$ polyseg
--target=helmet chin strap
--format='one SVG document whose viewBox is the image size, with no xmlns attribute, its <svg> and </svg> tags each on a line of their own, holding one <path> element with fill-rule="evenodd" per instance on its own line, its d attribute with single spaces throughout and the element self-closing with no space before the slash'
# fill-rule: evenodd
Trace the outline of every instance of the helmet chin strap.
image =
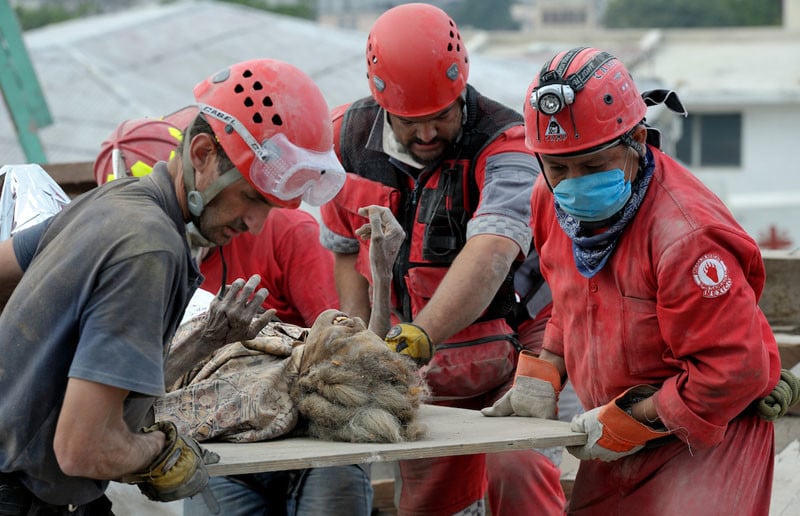
<svg viewBox="0 0 800 516">
<path fill-rule="evenodd" d="M 190 143 L 190 138 L 186 137 L 183 142 L 182 157 L 182 169 L 184 182 L 187 198 L 187 205 L 192 221 L 200 233 L 200 217 L 206 207 L 214 197 L 215 197 L 223 190 L 235 182 L 242 178 L 241 173 L 234 167 L 226 171 L 202 192 L 195 189 L 195 170 L 191 162 L 189 149 Z M 194 119 L 185 133 L 190 136 L 194 124 Z"/>
<path fill-rule="evenodd" d="M 204 240 L 213 245 L 202 232 L 200 222 L 200 217 L 208 203 L 223 190 L 243 177 L 235 167 L 228 170 L 219 177 L 202 192 L 195 189 L 195 171 L 189 155 L 189 138 L 184 138 L 182 153 L 182 169 L 187 198 L 187 205 L 194 228 L 199 236 Z M 218 247 L 222 264 L 222 284 L 217 296 L 221 300 L 226 291 L 227 267 L 222 247 Z M 191 134 L 191 129 L 194 124 L 193 120 L 185 134 Z"/>
</svg>

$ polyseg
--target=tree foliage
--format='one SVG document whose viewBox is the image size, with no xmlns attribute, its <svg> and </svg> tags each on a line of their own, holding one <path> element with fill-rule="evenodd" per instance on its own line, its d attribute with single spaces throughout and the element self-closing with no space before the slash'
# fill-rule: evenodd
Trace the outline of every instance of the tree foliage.
<svg viewBox="0 0 800 516">
<path fill-rule="evenodd" d="M 108 3 L 103 0 L 87 0 L 73 6 L 66 6 L 56 2 L 44 3 L 38 7 L 27 7 L 21 6 L 15 7 L 15 12 L 21 28 L 23 31 L 76 18 L 107 12 L 118 9 L 117 3 Z M 290 16 L 308 19 L 315 19 L 314 0 L 301 0 L 295 5 L 270 6 L 265 0 L 220 0 L 225 2 L 243 5 L 254 8 Z M 171 3 L 172 0 L 161 0 L 161 3 Z"/>
<path fill-rule="evenodd" d="M 40 27 L 50 24 L 65 21 L 71 19 L 98 13 L 103 10 L 92 2 L 83 2 L 72 8 L 67 8 L 61 5 L 45 5 L 35 8 L 20 6 L 14 8 L 20 26 L 23 31 Z"/>
<path fill-rule="evenodd" d="M 782 21 L 782 0 L 609 0 L 604 18 L 604 25 L 609 28 L 673 28 L 759 26 L 780 25 Z"/>
<path fill-rule="evenodd" d="M 253 8 L 295 17 L 309 19 L 315 19 L 316 15 L 313 0 L 301 0 L 295 5 L 285 5 L 271 6 L 264 0 L 220 0 L 225 2 L 243 5 Z"/>
</svg>

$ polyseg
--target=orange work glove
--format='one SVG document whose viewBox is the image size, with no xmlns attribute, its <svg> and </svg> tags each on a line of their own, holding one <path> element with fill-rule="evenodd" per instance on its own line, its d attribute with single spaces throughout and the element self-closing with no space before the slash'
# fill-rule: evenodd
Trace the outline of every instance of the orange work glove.
<svg viewBox="0 0 800 516">
<path fill-rule="evenodd" d="M 506 416 L 512 415 L 550 419 L 557 419 L 557 409 L 558 397 L 562 387 L 560 375 L 556 367 L 550 362 L 540 359 L 530 352 L 524 350 L 520 354 L 513 387 L 507 392 L 490 407 L 481 409 L 482 414 L 489 417 Z"/>
<path fill-rule="evenodd" d="M 633 418 L 626 409 L 642 399 L 652 396 L 658 390 L 651 386 L 641 385 L 629 389 L 606 405 L 591 410 L 575 417 L 571 424 L 571 431 L 588 434 L 587 443 L 582 446 L 568 446 L 567 450 L 580 460 L 590 460 L 613 461 L 640 451 L 648 441 L 670 435 L 670 431 L 657 431 Z"/>
</svg>

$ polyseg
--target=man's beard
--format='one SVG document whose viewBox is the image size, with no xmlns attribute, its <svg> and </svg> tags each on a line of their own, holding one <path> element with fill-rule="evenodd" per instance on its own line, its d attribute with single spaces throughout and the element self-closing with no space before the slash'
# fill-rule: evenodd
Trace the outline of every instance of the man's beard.
<svg viewBox="0 0 800 516">
<path fill-rule="evenodd" d="M 451 141 L 441 138 L 435 138 L 432 142 L 441 142 L 444 144 L 440 153 L 436 156 L 432 158 L 424 158 L 413 152 L 410 146 L 403 146 L 403 149 L 418 163 L 427 167 L 438 163 L 447 152 L 454 145 Z M 410 143 L 412 144 L 417 143 L 421 144 L 425 143 L 415 139 Z"/>
</svg>

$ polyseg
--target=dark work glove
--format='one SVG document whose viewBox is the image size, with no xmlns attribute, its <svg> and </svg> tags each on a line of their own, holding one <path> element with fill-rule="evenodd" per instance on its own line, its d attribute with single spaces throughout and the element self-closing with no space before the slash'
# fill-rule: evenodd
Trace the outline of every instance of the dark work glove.
<svg viewBox="0 0 800 516">
<path fill-rule="evenodd" d="M 778 383 L 771 393 L 763 398 L 757 400 L 757 405 L 759 416 L 768 421 L 773 421 L 785 415 L 789 408 L 800 401 L 800 379 L 794 375 L 790 370 L 782 369 Z"/>
</svg>

